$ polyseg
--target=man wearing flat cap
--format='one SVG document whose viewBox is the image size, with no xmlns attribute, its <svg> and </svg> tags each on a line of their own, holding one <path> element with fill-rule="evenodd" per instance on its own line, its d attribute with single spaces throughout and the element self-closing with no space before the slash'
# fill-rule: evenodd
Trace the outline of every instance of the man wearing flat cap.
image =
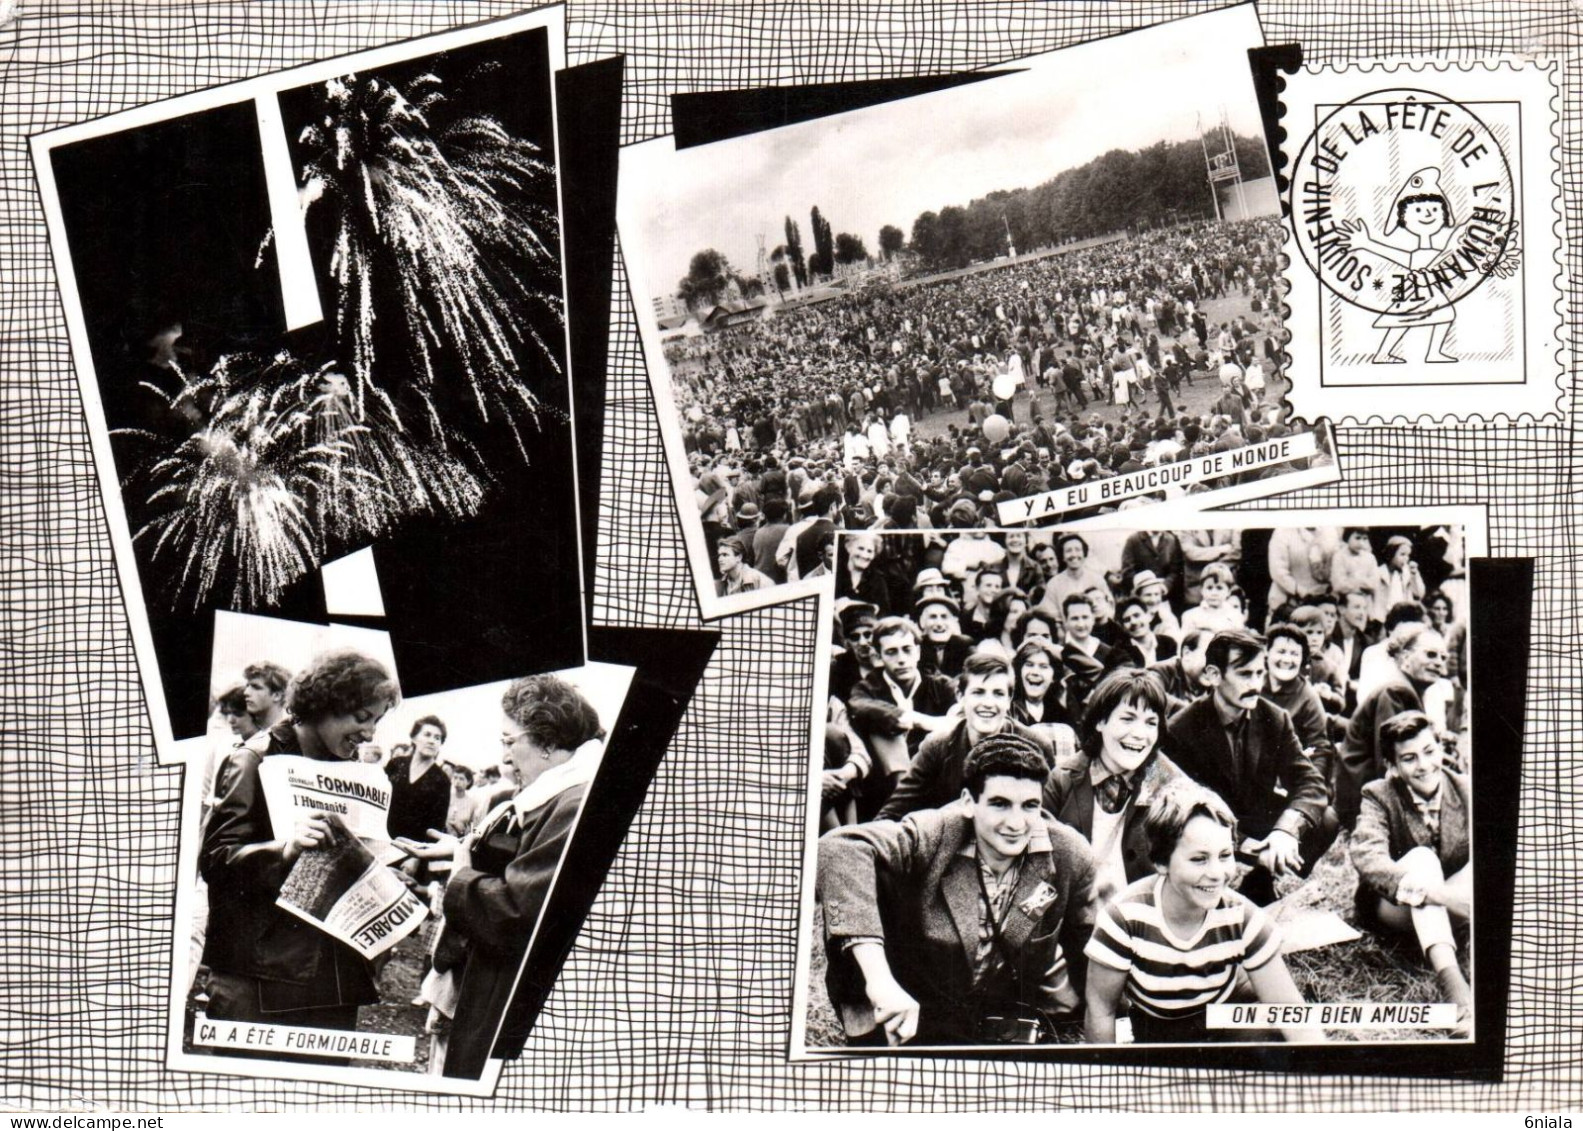
<svg viewBox="0 0 1583 1131">
<path fill-rule="evenodd" d="M 960 673 L 964 662 L 975 646 L 972 638 L 956 631 L 960 609 L 959 603 L 943 591 L 918 599 L 914 607 L 915 620 L 924 635 L 921 643 L 920 670 L 939 674 L 954 680 Z"/>
</svg>

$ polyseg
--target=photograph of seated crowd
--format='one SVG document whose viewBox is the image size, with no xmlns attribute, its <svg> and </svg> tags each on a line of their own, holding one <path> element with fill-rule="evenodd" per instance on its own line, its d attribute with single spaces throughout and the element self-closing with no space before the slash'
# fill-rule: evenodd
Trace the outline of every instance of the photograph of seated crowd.
<svg viewBox="0 0 1583 1131">
<path fill-rule="evenodd" d="M 1227 1001 L 1453 1003 L 1455 1028 L 1328 1033 L 1329 1039 L 1441 1039 L 1471 1035 L 1467 567 L 1461 527 L 1052 532 L 845 533 L 839 543 L 818 855 L 818 912 L 807 1022 L 808 1046 L 1115 1042 L 1123 1015 L 1133 1043 L 1328 1039 L 1325 1031 L 1206 1029 L 1207 1006 Z M 1282 944 L 1301 917 L 1336 923 L 1349 940 Z"/>
<path fill-rule="evenodd" d="M 217 744 L 208 774 L 199 859 L 198 905 L 191 940 L 189 1017 L 415 1036 L 418 1058 L 411 1064 L 371 1062 L 367 1065 L 466 1079 L 480 1078 L 606 737 L 596 710 L 577 688 L 551 674 L 513 680 L 500 696 L 500 748 L 447 751 L 451 728 L 433 712 L 380 727 L 401 705 L 400 689 L 382 662 L 351 649 L 323 652 L 296 674 L 271 661 L 248 664 L 214 702 L 230 738 Z M 280 830 L 273 827 L 260 780 L 259 765 L 274 754 L 380 765 L 390 785 L 387 830 L 391 841 L 407 855 L 391 866 L 431 910 L 424 927 L 372 961 L 278 907 L 275 901 L 295 859 L 334 835 L 319 815 Z M 351 1063 L 327 1057 L 191 1047 L 187 1051 L 328 1064 Z M 385 749 L 376 734 L 403 736 Z"/>
<path fill-rule="evenodd" d="M 996 503 L 1288 436 L 1280 371 L 1284 336 L 1275 299 L 1281 231 L 1278 216 L 1125 233 L 935 275 L 915 257 L 893 260 L 894 271 L 861 287 L 787 302 L 768 318 L 762 300 L 742 317 L 719 317 L 695 337 L 677 337 L 665 346 L 717 594 L 748 592 L 830 571 L 828 536 L 833 529 L 921 529 L 997 525 Z M 1166 497 L 1285 474 L 1331 457 L 1321 431 L 1321 455 L 1167 492 Z M 1064 515 L 1070 522 L 1111 508 L 1094 507 Z M 899 277 L 906 261 L 920 277 Z"/>
</svg>

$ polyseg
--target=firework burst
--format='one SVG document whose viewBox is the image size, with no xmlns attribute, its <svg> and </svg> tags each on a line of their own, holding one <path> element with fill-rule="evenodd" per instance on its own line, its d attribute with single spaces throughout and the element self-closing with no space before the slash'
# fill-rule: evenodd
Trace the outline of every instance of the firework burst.
<svg viewBox="0 0 1583 1131">
<path fill-rule="evenodd" d="M 429 438 L 444 444 L 455 431 L 444 426 L 455 405 L 477 421 L 501 421 L 526 459 L 521 425 L 536 421 L 540 401 L 521 375 L 522 360 L 533 357 L 559 373 L 557 342 L 563 323 L 553 169 L 532 143 L 512 136 L 492 118 L 472 115 L 432 129 L 431 117 L 444 100 L 438 78 L 424 75 L 403 90 L 377 77 L 351 75 L 325 83 L 321 118 L 300 136 L 309 155 L 302 175 L 304 204 L 330 210 L 335 234 L 331 269 L 337 288 L 337 328 L 346 351 L 356 411 L 364 413 L 380 389 L 417 403 L 416 421 Z M 376 364 L 375 312 L 393 311 L 411 381 L 393 387 Z M 466 388 L 446 389 L 446 381 L 459 379 Z"/>
<path fill-rule="evenodd" d="M 187 598 L 195 608 L 214 597 L 240 609 L 274 605 L 289 585 L 319 565 L 326 550 L 370 541 L 404 516 L 427 513 L 462 519 L 478 512 L 485 485 L 451 454 L 412 447 L 379 397 L 361 414 L 376 425 L 361 422 L 353 410 L 350 382 L 329 363 L 309 372 L 285 351 L 267 359 L 248 354 L 225 355 L 208 374 L 190 378 L 172 364 L 180 383 L 174 394 L 145 382 L 190 434 L 136 473 L 147 480 L 147 501 L 156 514 L 137 531 L 135 538 L 152 541 L 151 558 L 174 563 L 170 584 L 177 602 Z M 169 446 L 150 432 L 120 432 Z"/>
<path fill-rule="evenodd" d="M 454 454 L 474 455 L 464 440 L 452 439 L 454 452 L 411 442 L 389 400 L 377 388 L 359 411 L 351 381 L 329 362 L 307 379 L 314 389 L 312 404 L 315 432 L 320 442 L 334 444 L 341 457 L 331 468 L 329 477 L 315 486 L 321 527 L 347 542 L 372 539 L 406 516 L 426 513 L 459 520 L 476 514 L 483 501 L 485 482 Z"/>
<path fill-rule="evenodd" d="M 138 483 L 150 515 L 135 535 L 161 565 L 168 561 L 172 606 L 220 601 L 240 610 L 277 605 L 287 588 L 331 554 L 366 544 L 413 515 L 466 519 L 478 514 L 490 480 L 480 425 L 500 429 L 527 462 L 524 432 L 548 410 L 521 375 L 525 366 L 558 373 L 563 325 L 554 167 L 489 116 L 446 115 L 440 81 L 428 74 L 400 88 L 377 77 L 352 75 L 325 83 L 317 122 L 303 131 L 302 206 L 328 212 L 333 243 L 330 267 L 337 298 L 335 361 L 305 363 L 289 352 L 226 354 L 204 375 L 188 376 L 165 349 L 156 360 L 180 380 L 174 391 L 143 382 L 167 407 L 170 432 L 120 431 L 154 446 L 126 484 Z"/>
<path fill-rule="evenodd" d="M 198 422 L 192 434 L 141 472 L 148 480 L 147 500 L 157 513 L 136 532 L 135 539 L 152 539 L 152 560 L 175 562 L 170 585 L 177 599 L 188 593 L 195 608 L 214 595 L 241 609 L 276 603 L 287 586 L 318 564 L 322 545 L 311 511 L 315 488 L 344 457 L 339 439 L 314 437 L 312 409 L 301 402 L 301 387 L 294 383 L 237 390 L 233 382 L 236 357 L 227 357 L 208 374 L 191 381 L 173 365 L 182 382 L 174 395 L 146 384 L 163 397 L 178 420 Z"/>
</svg>

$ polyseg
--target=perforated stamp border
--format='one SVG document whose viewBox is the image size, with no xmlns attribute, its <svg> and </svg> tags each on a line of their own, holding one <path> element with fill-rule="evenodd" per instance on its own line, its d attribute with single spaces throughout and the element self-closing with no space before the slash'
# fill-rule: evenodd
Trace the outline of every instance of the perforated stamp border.
<svg viewBox="0 0 1583 1131">
<path fill-rule="evenodd" d="M 1287 224 L 1286 258 L 1289 400 L 1294 415 L 1310 421 L 1325 416 L 1340 424 L 1440 426 L 1555 421 L 1566 413 L 1570 339 L 1565 320 L 1567 280 L 1563 261 L 1559 61 L 1502 59 L 1463 64 L 1417 61 L 1303 68 L 1277 75 L 1281 126 L 1272 137 Z M 1343 303 L 1318 277 L 1300 248 L 1299 227 L 1308 224 L 1310 240 L 1321 225 L 1335 239 L 1337 227 L 1368 219 L 1302 207 L 1302 168 L 1322 118 L 1336 108 L 1378 92 L 1403 90 L 1427 92 L 1460 105 L 1517 104 L 1517 125 L 1506 156 L 1517 181 L 1515 210 L 1519 231 L 1502 241 L 1520 298 L 1511 361 L 1484 363 L 1476 374 L 1445 364 L 1428 364 L 1421 340 L 1404 346 L 1402 363 L 1376 364 L 1366 354 L 1344 354 L 1338 340 Z"/>
</svg>

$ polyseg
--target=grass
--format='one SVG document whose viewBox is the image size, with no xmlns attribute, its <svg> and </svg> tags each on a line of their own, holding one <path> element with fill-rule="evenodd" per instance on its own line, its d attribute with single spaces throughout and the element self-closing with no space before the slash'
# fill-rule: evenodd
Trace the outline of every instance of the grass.
<svg viewBox="0 0 1583 1131">
<path fill-rule="evenodd" d="M 1444 999 L 1433 974 L 1414 939 L 1379 936 L 1364 928 L 1358 940 L 1285 955 L 1287 966 L 1305 999 L 1311 1002 L 1352 1002 L 1433 1003 Z M 1357 928 L 1354 906 L 1358 877 L 1347 853 L 1347 834 L 1342 832 L 1305 883 L 1289 881 L 1276 889 L 1283 897 L 1276 906 L 1277 921 L 1307 907 L 1332 911 Z M 1405 1029 L 1383 1029 L 1364 1031 L 1331 1030 L 1331 1039 L 1382 1041 L 1447 1037 L 1448 1032 Z"/>
<path fill-rule="evenodd" d="M 1285 955 L 1285 962 L 1307 1002 L 1366 1002 L 1431 1003 L 1443 1000 L 1434 977 L 1413 939 L 1379 938 L 1366 931 L 1358 940 Z M 1272 908 L 1278 922 L 1310 907 L 1333 911 L 1355 927 L 1354 897 L 1358 879 L 1347 853 L 1345 832 L 1341 834 L 1306 882 L 1283 881 L 1278 890 L 1284 897 Z M 809 1003 L 806 1019 L 807 1047 L 844 1047 L 842 1027 L 826 995 L 822 914 L 815 907 L 809 943 L 811 947 Z M 1330 1039 L 1341 1041 L 1366 1040 L 1372 1042 L 1447 1038 L 1445 1030 L 1380 1029 L 1364 1031 L 1329 1030 Z"/>
</svg>

